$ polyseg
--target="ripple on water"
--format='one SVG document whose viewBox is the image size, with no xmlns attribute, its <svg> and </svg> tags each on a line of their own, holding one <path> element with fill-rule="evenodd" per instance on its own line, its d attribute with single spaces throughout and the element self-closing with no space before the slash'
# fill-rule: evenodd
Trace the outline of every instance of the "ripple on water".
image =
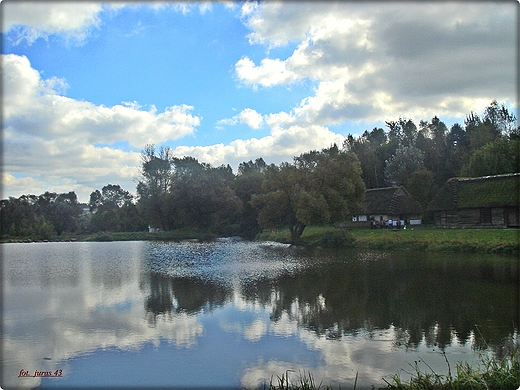
<svg viewBox="0 0 520 390">
<path fill-rule="evenodd" d="M 148 250 L 149 266 L 151 271 L 157 273 L 172 277 L 190 277 L 221 284 L 240 283 L 253 281 L 268 278 L 275 278 L 281 275 L 288 275 L 295 274 L 310 264 L 309 258 L 283 244 L 271 243 L 257 243 L 229 241 L 218 241 L 207 243 L 194 243 L 190 242 L 172 243 L 150 243 Z"/>
</svg>

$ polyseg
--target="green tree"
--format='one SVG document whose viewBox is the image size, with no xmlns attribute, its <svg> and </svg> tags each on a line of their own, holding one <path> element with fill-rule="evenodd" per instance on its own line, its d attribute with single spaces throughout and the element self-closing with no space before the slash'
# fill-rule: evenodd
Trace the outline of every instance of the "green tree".
<svg viewBox="0 0 520 390">
<path fill-rule="evenodd" d="M 432 172 L 425 168 L 423 168 L 414 172 L 413 172 L 406 182 L 406 188 L 414 199 L 420 204 L 422 208 L 423 214 L 425 213 L 428 205 L 431 201 L 437 192 L 439 187 L 436 185 L 433 174 Z"/>
<path fill-rule="evenodd" d="M 78 230 L 78 221 L 82 212 L 81 205 L 78 203 L 77 196 L 74 191 L 59 194 L 48 191 L 38 196 L 34 204 L 35 211 L 38 216 L 46 220 L 49 224 L 53 226 L 57 234 L 60 235 L 65 231 L 74 232 Z"/>
<path fill-rule="evenodd" d="M 12 197 L 2 201 L 0 211 L 0 217 L 2 236 L 17 236 L 28 237 L 34 234 L 34 230 L 37 225 L 38 221 L 33 205 L 35 200 L 29 195 L 23 195 L 18 198 Z"/>
<path fill-rule="evenodd" d="M 447 176 L 453 177 L 458 175 L 469 154 L 468 143 L 465 129 L 460 124 L 456 123 L 452 125 L 446 138 L 447 150 L 446 166 L 447 172 Z"/>
<path fill-rule="evenodd" d="M 172 184 L 173 166 L 173 155 L 171 149 L 167 148 L 160 148 L 158 152 L 153 144 L 151 145 L 146 145 L 141 154 L 141 177 L 137 184 L 138 204 L 141 214 L 147 222 L 155 227 L 165 229 L 167 225 L 166 198 Z"/>
<path fill-rule="evenodd" d="M 50 217 L 48 217 L 49 221 L 54 227 L 58 235 L 65 231 L 73 232 L 77 230 L 78 226 L 78 219 L 82 212 L 80 204 L 78 203 L 77 196 L 73 190 L 72 192 L 58 194 L 52 208 L 52 212 Z"/>
<path fill-rule="evenodd" d="M 477 114 L 472 111 L 466 118 L 465 123 L 465 128 L 468 140 L 470 152 L 472 152 L 491 142 L 492 142 L 500 137 L 500 132 L 497 127 L 494 126 L 491 121 L 487 120 L 486 121 L 482 121 L 478 114 Z"/>
<path fill-rule="evenodd" d="M 402 118 L 400 117 L 398 121 L 387 121 L 385 122 L 389 130 L 388 136 L 389 142 L 395 144 L 396 148 L 399 145 L 408 146 L 414 146 L 418 133 L 417 127 L 414 122 L 410 119 Z"/>
<path fill-rule="evenodd" d="M 143 220 L 140 215 L 138 210 L 137 205 L 132 202 L 127 202 L 118 209 L 118 213 L 119 227 L 122 232 L 142 231 L 147 229 L 147 224 Z"/>
<path fill-rule="evenodd" d="M 416 147 L 410 146 L 411 147 L 401 146 L 396 151 L 394 155 L 386 162 L 385 171 L 385 177 L 388 184 L 402 184 L 404 185 L 414 172 L 418 171 L 424 167 L 424 153 Z"/>
<path fill-rule="evenodd" d="M 488 144 L 473 152 L 468 163 L 463 168 L 461 172 L 462 176 L 475 177 L 519 172 L 520 157 L 520 139 L 513 139 L 503 138 Z"/>
<path fill-rule="evenodd" d="M 133 196 L 127 191 L 123 189 L 118 185 L 108 184 L 102 188 L 102 193 L 103 205 L 113 209 L 117 208 L 121 208 L 125 204 L 133 202 Z"/>
<path fill-rule="evenodd" d="M 95 190 L 90 194 L 89 203 L 89 208 L 90 212 L 95 212 L 99 209 L 102 204 L 102 196 L 100 191 L 99 190 Z"/>
<path fill-rule="evenodd" d="M 252 160 L 240 163 L 238 167 L 238 172 L 234 182 L 234 190 L 237 197 L 241 200 L 242 208 L 242 213 L 239 222 L 239 228 L 240 234 L 246 237 L 253 238 L 260 230 L 260 226 L 258 222 L 258 209 L 252 206 L 251 201 L 253 196 L 261 193 L 261 188 L 264 177 L 264 173 L 268 166 L 262 158 L 258 158 L 253 162 Z"/>
<path fill-rule="evenodd" d="M 169 193 L 166 199 L 167 221 L 167 229 L 186 227 L 216 232 L 220 234 L 229 234 L 234 230 L 231 226 L 236 223 L 241 211 L 241 204 L 240 200 L 233 191 L 232 186 L 235 179 L 230 165 L 213 167 L 209 164 L 201 163 L 191 157 L 174 158 L 173 163 L 175 167 Z"/>
<path fill-rule="evenodd" d="M 500 135 L 506 136 L 510 136 L 516 133 L 518 129 L 516 122 L 517 119 L 513 113 L 509 113 L 508 108 L 504 104 L 500 104 L 494 99 L 489 106 L 485 109 L 483 118 L 483 122 L 489 125 Z"/>
<path fill-rule="evenodd" d="M 129 192 L 123 189 L 118 185 L 109 184 L 103 187 L 101 191 L 97 190 L 93 191 L 90 196 L 89 207 L 92 213 L 89 222 L 89 230 L 94 232 L 101 231 L 140 231 L 146 228 L 139 214 L 135 204 L 133 195 Z"/>
<path fill-rule="evenodd" d="M 265 178 L 262 184 L 263 194 L 253 196 L 252 204 L 259 209 L 259 222 L 262 227 L 266 228 L 289 227 L 292 243 L 296 245 L 306 226 L 313 224 L 333 223 L 345 220 L 350 214 L 361 210 L 365 187 L 361 177 L 361 170 L 359 161 L 353 153 L 346 151 L 340 151 L 335 144 L 332 148 L 306 153 L 294 158 L 294 164 L 283 163 L 278 166 L 269 166 L 265 172 Z"/>
<path fill-rule="evenodd" d="M 362 168 L 362 178 L 367 188 L 377 188 L 383 185 L 384 181 L 384 171 L 385 160 L 391 157 L 391 148 L 387 143 L 388 138 L 383 128 L 375 128 L 371 131 L 366 131 L 360 136 L 355 139 L 352 135 L 348 135 L 343 144 L 344 150 L 355 153 L 359 160 Z"/>
<path fill-rule="evenodd" d="M 52 238 L 54 236 L 55 232 L 54 226 L 50 223 L 49 223 L 44 219 L 42 219 L 36 231 L 37 233 L 37 238 L 41 240 L 48 240 Z"/>
<path fill-rule="evenodd" d="M 424 153 L 424 166 L 433 173 L 436 183 L 440 185 L 453 175 L 450 168 L 448 159 L 449 153 L 449 148 L 447 138 L 449 133 L 445 123 L 440 120 L 436 115 L 429 122 L 421 121 L 419 134 L 417 138 L 416 146 Z"/>
</svg>

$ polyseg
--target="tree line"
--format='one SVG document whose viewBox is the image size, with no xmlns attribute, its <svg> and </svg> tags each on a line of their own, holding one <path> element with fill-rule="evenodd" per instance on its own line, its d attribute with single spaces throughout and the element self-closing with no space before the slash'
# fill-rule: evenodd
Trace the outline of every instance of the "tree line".
<svg viewBox="0 0 520 390">
<path fill-rule="evenodd" d="M 436 116 L 429 121 L 420 121 L 418 127 L 411 119 L 401 118 L 396 121 L 385 122 L 388 129 L 376 128 L 357 137 L 348 135 L 343 145 L 345 149 L 354 152 L 359 159 L 362 167 L 362 178 L 367 188 L 377 188 L 395 184 L 404 185 L 415 199 L 419 202 L 425 211 L 428 204 L 441 186 L 451 177 L 476 177 L 519 172 L 520 129 L 517 125 L 517 118 L 503 105 L 494 100 L 481 115 L 471 111 L 466 117 L 464 124 L 455 123 L 449 128 Z"/>
<path fill-rule="evenodd" d="M 470 111 L 463 124 L 455 123 L 449 128 L 437 117 L 416 124 L 408 118 L 385 122 L 387 129 L 375 128 L 358 136 L 348 135 L 342 145 L 306 152 L 288 162 L 268 165 L 261 157 L 240 163 L 236 175 L 229 165 L 213 166 L 188 156 L 177 158 L 171 149 L 146 145 L 141 154 L 140 175 L 137 182 L 136 197 L 116 184 L 109 184 L 91 193 L 88 204 L 80 204 L 74 192 L 60 194 L 47 192 L 41 195 L 24 195 L 18 198 L 11 197 L 0 201 L 1 238 L 20 237 L 47 239 L 67 233 L 90 233 L 110 231 L 145 231 L 149 226 L 160 230 L 192 229 L 223 235 L 239 235 L 252 238 L 263 229 L 285 227 L 290 230 L 293 243 L 298 240 L 307 225 L 339 223 L 362 210 L 364 190 L 397 184 L 404 185 L 425 210 L 438 189 L 448 178 L 456 176 L 478 177 L 519 171 L 520 130 L 516 117 L 503 105 L 494 100 L 481 115 Z"/>
</svg>

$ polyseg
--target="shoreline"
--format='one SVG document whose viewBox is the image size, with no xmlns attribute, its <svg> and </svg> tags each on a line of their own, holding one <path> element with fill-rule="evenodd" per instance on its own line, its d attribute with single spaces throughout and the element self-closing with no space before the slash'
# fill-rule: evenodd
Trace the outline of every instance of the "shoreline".
<svg viewBox="0 0 520 390">
<path fill-rule="evenodd" d="M 519 250 L 520 229 L 441 229 L 422 226 L 414 229 L 389 230 L 381 229 L 376 230 L 359 228 L 351 229 L 345 229 L 329 227 L 310 227 L 305 230 L 298 245 L 309 247 L 328 247 L 399 251 L 457 252 L 478 253 L 494 253 L 517 254 Z M 284 243 L 290 243 L 289 231 L 281 230 L 259 233 L 259 239 L 268 240 Z"/>
<path fill-rule="evenodd" d="M 412 229 L 391 230 L 379 229 L 375 230 L 359 228 L 351 229 L 315 226 L 306 228 L 297 246 L 313 248 L 321 247 L 326 248 L 349 248 L 377 250 L 404 251 L 491 253 L 518 254 L 519 250 L 520 229 L 441 229 L 424 226 Z M 98 242 L 121 241 L 172 241 L 195 240 L 202 242 L 213 241 L 221 236 L 212 233 L 189 230 L 176 230 L 150 233 L 146 232 L 108 232 L 85 234 L 64 235 L 47 240 L 35 240 L 31 238 L 3 238 L 1 243 L 60 242 Z M 287 229 L 260 232 L 254 240 L 259 241 L 272 241 L 281 243 L 290 244 L 290 235 Z"/>
</svg>

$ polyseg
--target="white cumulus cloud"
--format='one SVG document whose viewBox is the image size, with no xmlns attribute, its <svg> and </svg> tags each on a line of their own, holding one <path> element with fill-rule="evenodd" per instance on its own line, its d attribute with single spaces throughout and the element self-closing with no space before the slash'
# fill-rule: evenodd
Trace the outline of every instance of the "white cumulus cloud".
<svg viewBox="0 0 520 390">
<path fill-rule="evenodd" d="M 231 118 L 223 119 L 218 122 L 218 125 L 231 125 L 244 124 L 248 125 L 251 129 L 259 129 L 262 125 L 264 121 L 263 116 L 255 110 L 250 108 L 246 108 L 242 111 L 237 115 L 236 115 Z"/>
<path fill-rule="evenodd" d="M 289 83 L 296 81 L 298 77 L 293 71 L 286 69 L 286 63 L 278 59 L 271 59 L 267 58 L 262 60 L 259 66 L 256 66 L 252 60 L 247 57 L 243 57 L 236 63 L 235 68 L 237 76 L 243 82 L 254 86 L 259 85 L 268 87 L 273 85 Z"/>
<path fill-rule="evenodd" d="M 23 177 L 10 175 L 6 186 L 20 189 L 32 179 L 55 186 L 59 179 L 71 178 L 73 187 L 81 187 L 80 182 L 87 187 L 104 178 L 113 182 L 124 181 L 127 189 L 132 190 L 136 185 L 131 181 L 136 174 L 139 163 L 139 153 L 108 146 L 121 142 L 126 142 L 135 149 L 140 150 L 148 143 L 159 143 L 180 138 L 193 133 L 200 124 L 201 118 L 192 114 L 193 106 L 181 105 L 168 107 L 162 112 L 158 112 L 153 106 L 147 111 L 140 109 L 138 103 L 116 105 L 112 107 L 101 106 L 85 101 L 78 101 L 59 94 L 54 88 L 64 86 L 66 81 L 54 79 L 43 80 L 25 56 L 11 54 L 2 56 L 4 88 L 3 108 L 4 168 L 9 175 L 25 173 Z M 22 193 L 28 193 L 35 187 L 28 186 Z"/>
<path fill-rule="evenodd" d="M 52 34 L 62 34 L 68 37 L 81 41 L 88 35 L 90 29 L 98 27 L 100 22 L 99 14 L 103 8 L 103 4 L 99 2 L 61 2 L 52 1 L 48 2 L 34 1 L 7 1 L 2 3 L 3 19 L 3 34 L 15 29 L 18 42 L 25 39 L 30 43 L 41 37 L 45 38 Z"/>
<path fill-rule="evenodd" d="M 323 125 L 340 123 L 349 120 L 373 122 L 401 116 L 427 120 L 435 115 L 455 117 L 463 116 L 472 110 L 478 111 L 493 100 L 508 101 L 516 107 L 516 3 L 470 3 L 408 3 L 310 2 L 266 2 L 245 7 L 243 18 L 250 31 L 249 38 L 251 43 L 274 48 L 296 46 L 288 57 L 273 58 L 269 56 L 256 62 L 245 56 L 235 63 L 235 75 L 240 82 L 253 88 L 290 84 L 300 80 L 308 79 L 318 83 L 313 95 L 307 96 L 293 112 L 301 120 Z"/>
</svg>

